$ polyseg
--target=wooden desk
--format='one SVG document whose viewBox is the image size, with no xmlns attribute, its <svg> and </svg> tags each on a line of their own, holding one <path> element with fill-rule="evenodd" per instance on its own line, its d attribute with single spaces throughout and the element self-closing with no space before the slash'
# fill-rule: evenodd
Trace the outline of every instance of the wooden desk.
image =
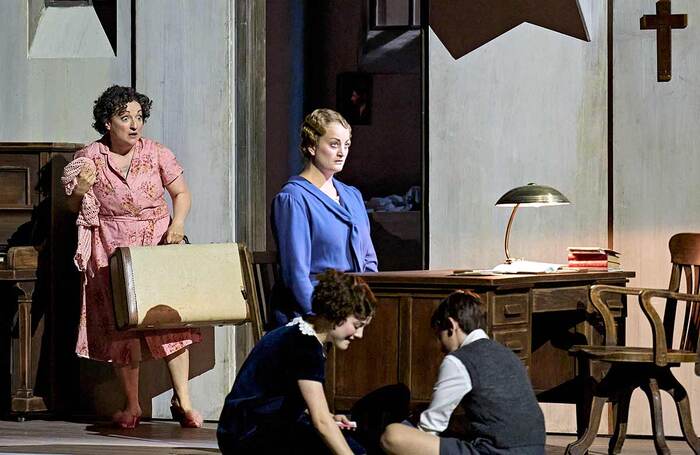
<svg viewBox="0 0 700 455">
<path fill-rule="evenodd" d="M 568 347 L 600 336 L 588 294 L 591 284 L 625 285 L 635 272 L 586 272 L 524 275 L 474 276 L 451 276 L 451 271 L 411 271 L 362 274 L 379 300 L 375 318 L 365 330 L 363 339 L 353 341 L 349 350 L 331 352 L 328 359 L 326 391 L 335 409 L 348 410 L 357 399 L 380 386 L 401 382 L 411 387 L 413 406 L 425 405 L 429 400 L 443 355 L 430 327 L 430 316 L 441 300 L 456 289 L 473 289 L 487 305 L 487 330 L 490 336 L 511 348 L 528 368 L 534 388 L 540 401 L 575 402 L 582 399 L 579 377 L 586 373 L 567 352 Z M 620 300 L 607 302 L 616 314 L 623 333 L 627 302 Z"/>
<path fill-rule="evenodd" d="M 0 282 L 9 283 L 18 293 L 19 331 L 19 386 L 12 396 L 11 411 L 21 414 L 30 412 L 43 411 L 47 410 L 43 398 L 34 395 L 31 378 L 31 359 L 32 355 L 31 348 L 31 312 L 32 294 L 34 290 L 36 278 L 36 269 L 14 270 L 0 267 Z"/>
</svg>

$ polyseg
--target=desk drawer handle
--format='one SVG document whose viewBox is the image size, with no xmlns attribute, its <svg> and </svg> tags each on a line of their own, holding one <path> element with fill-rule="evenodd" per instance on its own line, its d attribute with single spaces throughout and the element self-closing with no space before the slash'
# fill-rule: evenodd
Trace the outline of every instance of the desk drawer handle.
<svg viewBox="0 0 700 455">
<path fill-rule="evenodd" d="M 518 353 L 523 351 L 523 346 L 521 342 L 516 340 L 517 341 L 507 341 L 504 345 L 513 351 Z"/>
<path fill-rule="evenodd" d="M 523 312 L 523 307 L 521 303 L 514 303 L 510 304 L 506 304 L 504 308 L 504 315 L 507 316 L 518 316 L 522 314 Z"/>
</svg>

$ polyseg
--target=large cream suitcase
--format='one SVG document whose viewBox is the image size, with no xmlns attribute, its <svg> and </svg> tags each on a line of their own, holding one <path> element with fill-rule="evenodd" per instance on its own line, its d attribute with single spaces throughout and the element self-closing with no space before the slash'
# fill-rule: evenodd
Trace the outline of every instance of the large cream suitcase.
<svg viewBox="0 0 700 455">
<path fill-rule="evenodd" d="M 253 279 L 250 252 L 242 244 L 225 243 L 219 244 L 145 246 L 118 248 L 110 259 L 110 269 L 116 324 L 118 329 L 141 330 L 234 324 L 250 321 L 253 325 L 255 339 L 259 338 L 261 331 L 260 316 Z"/>
</svg>

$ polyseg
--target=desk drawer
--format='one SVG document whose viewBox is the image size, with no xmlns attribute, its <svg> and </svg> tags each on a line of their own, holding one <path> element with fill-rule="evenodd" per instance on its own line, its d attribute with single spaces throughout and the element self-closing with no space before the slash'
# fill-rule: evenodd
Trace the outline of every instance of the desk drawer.
<svg viewBox="0 0 700 455">
<path fill-rule="evenodd" d="M 541 312 L 562 311 L 588 310 L 593 311 L 589 298 L 590 286 L 579 286 L 575 287 L 566 287 L 555 289 L 533 289 L 533 313 Z M 606 300 L 606 303 L 615 316 L 621 315 L 624 310 L 624 296 L 610 294 Z"/>
<path fill-rule="evenodd" d="M 533 289 L 533 312 L 566 311 L 585 310 L 589 301 L 589 286 L 577 286 L 571 287 Z"/>
<path fill-rule="evenodd" d="M 498 326 L 520 324 L 528 322 L 528 300 L 529 296 L 526 292 L 521 294 L 499 295 L 494 296 L 491 312 L 492 316 L 492 324 L 494 327 Z"/>
<path fill-rule="evenodd" d="M 527 329 L 523 328 L 521 329 L 493 330 L 493 339 L 499 342 L 513 351 L 519 358 L 524 359 L 529 357 L 530 351 L 530 342 Z"/>
</svg>

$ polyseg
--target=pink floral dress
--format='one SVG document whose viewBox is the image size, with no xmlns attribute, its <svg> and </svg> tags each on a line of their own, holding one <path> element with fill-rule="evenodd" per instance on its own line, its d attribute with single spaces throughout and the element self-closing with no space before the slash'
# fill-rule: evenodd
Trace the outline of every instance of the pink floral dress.
<svg viewBox="0 0 700 455">
<path fill-rule="evenodd" d="M 145 345 L 153 358 L 160 358 L 176 352 L 189 345 L 202 340 L 199 331 L 189 329 L 140 332 L 116 331 L 108 265 L 110 255 L 120 246 L 158 245 L 169 227 L 169 211 L 164 197 L 165 187 L 182 174 L 183 170 L 170 150 L 157 142 L 143 138 L 136 144 L 128 176 L 124 177 L 111 159 L 109 150 L 102 141 L 96 141 L 76 153 L 75 158 L 84 157 L 94 161 L 97 172 L 96 181 L 92 189 L 100 205 L 98 218 L 100 222 L 93 232 L 91 243 L 90 267 L 95 273 L 83 273 L 82 306 L 76 352 L 81 357 L 124 364 L 142 360 L 140 347 Z"/>
</svg>

